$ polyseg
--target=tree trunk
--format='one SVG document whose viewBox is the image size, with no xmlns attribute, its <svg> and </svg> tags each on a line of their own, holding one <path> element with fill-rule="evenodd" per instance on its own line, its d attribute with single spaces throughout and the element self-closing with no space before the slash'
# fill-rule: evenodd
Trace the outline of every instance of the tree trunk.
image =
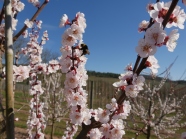
<svg viewBox="0 0 186 139">
<path fill-rule="evenodd" d="M 147 139 L 150 139 L 151 137 L 151 128 L 149 124 L 147 127 Z"/>
<path fill-rule="evenodd" d="M 6 127 L 7 139 L 15 139 L 14 130 L 14 102 L 13 85 L 13 52 L 12 47 L 13 43 L 12 28 L 12 13 L 11 0 L 5 0 L 5 54 L 6 72 Z"/>
<path fill-rule="evenodd" d="M 53 139 L 54 130 L 54 126 L 55 122 L 53 121 L 52 121 L 51 134 L 51 139 Z"/>
</svg>

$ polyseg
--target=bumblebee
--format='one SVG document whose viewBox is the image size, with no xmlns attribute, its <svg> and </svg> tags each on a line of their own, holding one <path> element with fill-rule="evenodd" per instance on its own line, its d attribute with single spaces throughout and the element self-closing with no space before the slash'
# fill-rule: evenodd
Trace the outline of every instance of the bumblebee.
<svg viewBox="0 0 186 139">
<path fill-rule="evenodd" d="M 82 55 L 84 55 L 88 54 L 89 56 L 90 52 L 87 45 L 85 44 L 81 44 L 81 46 L 80 50 L 82 50 Z"/>
</svg>

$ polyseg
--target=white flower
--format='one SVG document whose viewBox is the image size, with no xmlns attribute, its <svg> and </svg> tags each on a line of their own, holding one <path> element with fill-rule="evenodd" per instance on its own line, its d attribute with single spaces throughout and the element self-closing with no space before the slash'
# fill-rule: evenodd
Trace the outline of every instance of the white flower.
<svg viewBox="0 0 186 139">
<path fill-rule="evenodd" d="M 17 0 L 11 0 L 11 5 L 12 7 L 16 7 L 17 3 Z"/>
<path fill-rule="evenodd" d="M 29 89 L 29 93 L 30 95 L 34 95 L 37 94 L 36 90 Z"/>
<path fill-rule="evenodd" d="M 13 73 L 14 77 L 14 80 L 18 82 L 22 82 L 23 80 L 28 78 L 29 77 L 30 67 L 26 66 L 23 66 L 21 65 L 18 67 L 14 65 L 13 66 L 14 75 Z"/>
<path fill-rule="evenodd" d="M 130 102 L 128 101 L 124 101 L 122 105 L 119 106 L 119 108 L 113 117 L 114 120 L 122 119 L 126 119 L 130 112 L 131 108 Z"/>
<path fill-rule="evenodd" d="M 16 28 L 18 20 L 14 18 L 12 18 L 12 30 L 16 30 Z"/>
<path fill-rule="evenodd" d="M 121 87 L 125 87 L 127 84 L 127 82 L 122 80 L 119 81 L 114 83 L 113 82 L 113 86 L 118 88 Z"/>
<path fill-rule="evenodd" d="M 137 76 L 136 73 L 133 77 L 133 82 L 132 83 L 134 84 L 143 86 L 145 81 L 145 78 L 142 76 Z"/>
<path fill-rule="evenodd" d="M 133 72 L 132 71 L 129 71 L 125 72 L 125 73 L 120 75 L 119 78 L 119 79 L 124 81 L 129 79 L 132 78 L 133 74 Z"/>
<path fill-rule="evenodd" d="M 47 69 L 46 68 L 47 64 L 43 63 L 38 63 L 40 64 L 35 65 L 35 70 L 36 70 L 38 74 L 45 73 L 46 73 Z"/>
<path fill-rule="evenodd" d="M 60 66 L 61 64 L 61 69 L 62 73 L 67 73 L 70 69 L 72 65 L 72 63 L 70 59 L 68 58 L 61 57 L 59 60 Z"/>
<path fill-rule="evenodd" d="M 82 13 L 79 12 L 76 14 L 77 24 L 78 25 L 83 28 L 83 31 L 85 29 L 87 25 L 86 26 L 86 22 L 85 15 Z"/>
<path fill-rule="evenodd" d="M 147 29 L 145 36 L 145 40 L 148 44 L 155 45 L 162 45 L 166 36 L 166 34 L 161 25 L 162 24 L 160 24 L 156 22 L 157 23 L 152 24 L 154 25 L 152 26 L 151 27 Z"/>
<path fill-rule="evenodd" d="M 38 21 L 36 21 L 36 23 L 37 27 L 41 29 L 41 27 L 42 21 L 40 20 Z"/>
<path fill-rule="evenodd" d="M 91 114 L 89 109 L 84 109 L 83 111 L 82 109 L 83 117 L 84 117 L 83 122 L 85 125 L 90 125 L 91 123 L 91 119 L 90 121 L 91 117 Z"/>
<path fill-rule="evenodd" d="M 124 129 L 124 124 L 122 119 L 113 120 L 112 118 L 111 123 L 114 127 L 121 129 Z"/>
<path fill-rule="evenodd" d="M 131 98 L 137 97 L 137 96 L 139 92 L 137 85 L 130 85 L 126 86 L 125 90 L 126 96 L 133 97 Z"/>
<path fill-rule="evenodd" d="M 139 25 L 138 31 L 141 32 L 145 30 L 145 28 L 146 30 L 149 24 L 149 21 L 143 20 Z"/>
<path fill-rule="evenodd" d="M 128 114 L 130 113 L 131 107 L 130 102 L 128 101 L 124 101 L 123 104 L 124 108 L 124 112 Z"/>
<path fill-rule="evenodd" d="M 153 56 L 149 56 L 145 64 L 148 68 L 149 66 L 149 68 L 154 76 L 155 75 L 156 75 L 157 72 L 158 74 L 158 69 L 160 66 L 158 64 L 158 60 Z"/>
<path fill-rule="evenodd" d="M 31 60 L 30 58 L 30 60 L 32 64 L 36 64 L 41 62 L 42 61 L 41 56 L 34 55 L 30 55 Z"/>
<path fill-rule="evenodd" d="M 111 129 L 111 125 L 107 123 L 106 124 L 102 124 L 101 128 L 100 126 L 100 132 L 101 130 L 103 137 L 104 135 L 106 139 L 111 137 L 110 130 Z"/>
<path fill-rule="evenodd" d="M 153 7 L 154 9 L 149 11 L 150 16 L 154 19 L 159 23 L 163 23 L 162 22 L 164 19 L 166 15 L 169 8 L 170 7 L 168 7 L 163 3 L 165 2 L 157 2 L 157 3 L 153 5 Z"/>
<path fill-rule="evenodd" d="M 106 108 L 110 110 L 111 111 L 115 111 L 118 107 L 117 101 L 114 97 L 113 99 L 112 97 L 111 102 L 110 104 L 106 104 Z"/>
<path fill-rule="evenodd" d="M 150 13 L 153 9 L 154 11 L 154 4 L 152 2 L 151 4 L 147 4 L 146 8 L 148 13 Z"/>
<path fill-rule="evenodd" d="M 76 92 L 77 93 L 72 92 L 71 96 L 68 98 L 67 99 L 69 100 L 67 100 L 69 104 L 69 105 L 73 106 L 77 106 L 78 105 L 83 106 L 85 104 L 86 100 L 80 93 Z"/>
<path fill-rule="evenodd" d="M 48 40 L 48 34 L 47 30 L 43 32 L 43 37 L 46 39 L 44 40 Z"/>
<path fill-rule="evenodd" d="M 68 17 L 65 13 L 61 18 L 60 20 L 60 24 L 59 27 L 61 27 L 66 26 L 69 22 Z"/>
<path fill-rule="evenodd" d="M 39 7 L 40 3 L 38 0 L 28 0 L 28 2 L 32 3 L 34 6 Z"/>
<path fill-rule="evenodd" d="M 90 130 L 92 131 L 89 132 L 90 139 L 98 139 L 102 138 L 102 134 L 98 128 L 94 128 Z"/>
<path fill-rule="evenodd" d="M 158 60 L 153 56 L 149 56 L 145 64 L 148 68 L 149 66 L 149 68 L 154 76 L 155 75 L 156 75 L 158 71 L 157 69 L 160 67 L 158 63 Z"/>
<path fill-rule="evenodd" d="M 26 30 L 22 33 L 23 37 L 23 38 L 27 38 L 28 34 L 28 30 Z"/>
<path fill-rule="evenodd" d="M 81 86 L 85 86 L 88 84 L 86 82 L 88 79 L 87 71 L 85 69 L 84 64 L 83 67 L 81 63 L 79 63 L 77 70 L 78 76 L 80 77 L 79 81 L 79 85 Z"/>
<path fill-rule="evenodd" d="M 67 30 L 66 30 L 62 37 L 62 45 L 64 46 L 68 45 L 66 46 L 73 46 L 76 42 L 77 44 L 77 40 L 76 39 L 72 34 L 70 35 Z"/>
<path fill-rule="evenodd" d="M 101 108 L 99 108 L 98 107 L 97 112 L 95 116 L 95 120 L 98 120 L 102 123 L 107 123 L 109 121 L 109 117 L 110 113 L 108 110 L 104 110 Z"/>
<path fill-rule="evenodd" d="M 33 22 L 31 21 L 28 20 L 30 19 L 26 19 L 24 23 L 25 23 L 25 24 L 28 28 L 32 28 L 33 24 Z"/>
<path fill-rule="evenodd" d="M 44 139 L 45 138 L 43 132 L 42 134 L 41 129 L 38 129 L 37 134 L 34 135 L 34 138 L 40 139 Z"/>
<path fill-rule="evenodd" d="M 145 78 L 142 76 L 137 76 L 136 73 L 133 77 L 132 85 L 133 83 L 133 85 L 137 85 L 137 90 L 143 90 L 143 86 L 145 81 Z"/>
<path fill-rule="evenodd" d="M 127 71 L 132 71 L 132 63 L 130 64 L 128 64 L 125 68 L 124 70 Z"/>
<path fill-rule="evenodd" d="M 82 33 L 84 32 L 83 28 L 75 24 L 72 24 L 70 28 L 67 29 L 69 35 L 73 35 L 76 39 L 81 40 L 82 38 Z"/>
<path fill-rule="evenodd" d="M 60 48 L 61 54 L 62 52 L 62 57 L 66 58 L 66 57 L 71 55 L 72 51 L 72 50 L 71 46 L 64 46 Z"/>
<path fill-rule="evenodd" d="M 136 51 L 140 56 L 140 57 L 144 58 L 149 56 L 150 55 L 154 55 L 155 54 L 157 49 L 156 46 L 151 44 L 147 42 L 143 39 L 140 39 L 138 43 L 138 46 L 136 47 Z"/>
<path fill-rule="evenodd" d="M 18 1 L 16 6 L 16 10 L 19 12 L 21 12 L 24 8 L 25 4 L 20 1 Z"/>
<path fill-rule="evenodd" d="M 70 115 L 71 122 L 76 125 L 81 125 L 83 121 L 83 117 L 82 113 L 78 112 L 71 112 Z"/>
<path fill-rule="evenodd" d="M 111 138 L 114 139 L 121 139 L 122 137 L 125 133 L 126 132 L 122 129 L 115 127 L 111 130 Z"/>
<path fill-rule="evenodd" d="M 175 8 L 173 12 L 173 16 L 170 17 L 172 18 L 170 18 L 168 23 L 167 23 L 166 27 L 169 28 L 173 26 L 178 27 L 181 29 L 184 29 L 184 25 L 183 25 L 186 19 L 186 15 L 184 11 L 184 9 L 180 10 L 180 7 L 176 6 L 179 7 L 177 9 Z"/>
<path fill-rule="evenodd" d="M 44 90 L 42 88 L 40 84 L 36 84 L 38 85 L 34 85 L 33 89 L 38 93 L 39 91 L 39 94 L 43 94 Z"/>
<path fill-rule="evenodd" d="M 37 125 L 39 122 L 39 120 L 36 116 L 36 114 L 33 114 L 33 115 L 30 122 L 32 125 Z"/>
<path fill-rule="evenodd" d="M 64 83 L 66 84 L 64 85 L 70 88 L 76 88 L 78 85 L 78 80 L 79 82 L 77 74 L 74 74 L 71 70 L 71 72 L 66 73 L 66 79 Z"/>
<path fill-rule="evenodd" d="M 166 42 L 165 41 L 166 46 L 168 49 L 168 51 L 173 52 L 177 44 L 177 42 L 175 41 L 177 41 L 179 37 L 179 33 L 177 33 L 178 31 L 179 30 L 176 29 L 172 30 L 170 34 L 169 33 L 169 37 L 168 35 L 165 40 Z"/>
<path fill-rule="evenodd" d="M 49 60 L 48 71 L 50 73 L 55 73 L 58 69 L 59 71 L 60 65 L 59 67 L 59 62 L 56 60 L 51 60 L 50 62 Z"/>
</svg>

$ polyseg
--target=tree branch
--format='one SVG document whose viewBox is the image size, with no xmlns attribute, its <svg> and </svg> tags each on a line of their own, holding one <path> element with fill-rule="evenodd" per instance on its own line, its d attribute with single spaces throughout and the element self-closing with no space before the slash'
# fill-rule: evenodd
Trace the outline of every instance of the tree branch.
<svg viewBox="0 0 186 139">
<path fill-rule="evenodd" d="M 41 6 L 42 7 L 39 7 L 35 14 L 33 16 L 30 20 L 30 21 L 34 21 L 42 10 L 46 5 L 48 2 L 49 1 L 45 0 Z M 27 28 L 28 28 L 25 24 L 22 29 L 13 37 L 13 41 L 15 42 L 18 38 Z"/>
</svg>

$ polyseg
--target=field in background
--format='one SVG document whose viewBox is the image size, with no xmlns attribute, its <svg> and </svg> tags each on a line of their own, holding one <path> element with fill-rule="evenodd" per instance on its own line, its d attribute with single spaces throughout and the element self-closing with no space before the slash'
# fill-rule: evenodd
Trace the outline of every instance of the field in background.
<svg viewBox="0 0 186 139">
<path fill-rule="evenodd" d="M 88 94 L 88 103 L 90 108 L 91 104 L 90 95 L 92 92 L 92 108 L 96 108 L 100 107 L 104 108 L 106 104 L 110 102 L 111 98 L 115 95 L 115 90 L 112 84 L 118 80 L 117 78 L 89 76 L 89 80 L 88 80 L 86 88 Z M 27 128 L 26 124 L 28 116 L 29 106 L 28 106 L 30 98 L 29 94 L 28 93 L 29 86 L 25 84 L 17 84 L 16 86 L 15 99 L 15 117 L 19 117 L 19 121 L 15 122 L 16 131 L 16 135 L 18 139 L 25 138 L 26 132 L 26 128 Z M 55 138 L 59 138 L 61 139 L 61 135 L 62 136 L 66 126 L 65 121 L 69 119 L 65 119 L 58 123 L 56 121 L 54 136 L 55 134 Z M 180 89 L 180 92 L 184 92 L 185 94 L 186 87 L 185 89 L 186 84 L 184 83 L 178 83 L 177 88 L 182 88 L 182 90 Z M 126 136 L 124 136 L 124 139 L 128 139 L 134 137 L 134 132 L 130 132 L 126 131 Z M 179 138 L 181 133 L 185 131 L 185 129 L 182 129 L 178 131 L 176 135 L 173 135 L 173 138 L 168 138 L 170 139 L 174 139 Z M 51 128 L 52 127 L 48 126 L 45 131 L 45 134 L 47 134 L 47 138 L 49 138 Z M 164 90 L 165 91 L 169 88 L 171 83 L 169 82 L 167 83 L 166 83 L 162 91 Z M 160 81 L 153 81 L 149 79 L 147 82 L 153 82 L 154 85 Z M 141 136 L 137 139 L 144 139 L 144 136 Z M 1 89 L 5 85 L 1 84 Z M 156 139 L 156 137 L 152 137 L 152 139 Z"/>
</svg>

